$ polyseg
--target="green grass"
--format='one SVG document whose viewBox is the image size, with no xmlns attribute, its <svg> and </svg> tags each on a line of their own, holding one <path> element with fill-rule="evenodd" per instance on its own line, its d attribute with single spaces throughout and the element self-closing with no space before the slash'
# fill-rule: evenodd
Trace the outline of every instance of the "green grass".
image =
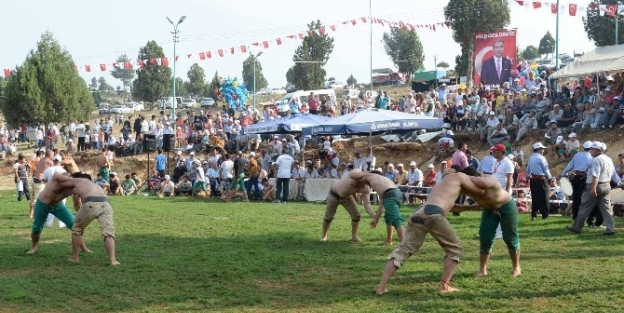
<svg viewBox="0 0 624 313">
<path fill-rule="evenodd" d="M 0 202 L 0 312 L 369 312 L 612 312 L 624 307 L 621 295 L 624 285 L 624 275 L 621 269 L 624 234 L 604 238 L 597 230 L 586 229 L 581 236 L 568 234 L 563 227 L 570 221 L 566 218 L 554 217 L 548 220 L 531 222 L 528 215 L 522 215 L 520 224 L 523 276 L 512 280 L 506 249 L 501 239 L 496 241 L 490 267 L 490 276 L 480 279 L 472 277 L 478 266 L 478 212 L 449 218 L 464 245 L 464 258 L 453 280 L 453 285 L 461 289 L 459 293 L 444 295 L 436 293 L 444 252 L 430 236 L 421 250 L 400 269 L 389 285 L 389 293 L 380 298 L 373 295 L 387 257 L 392 248 L 382 245 L 385 235 L 384 226 L 371 231 L 368 226 L 369 218 L 364 218 L 359 232 L 364 244 L 350 243 L 349 217 L 343 209 L 339 209 L 326 243 L 319 242 L 324 205 L 303 203 L 274 204 L 240 203 L 228 204 L 181 199 L 157 199 L 153 197 L 116 197 L 112 200 L 115 211 L 119 268 L 109 268 L 96 221 L 86 230 L 85 239 L 94 254 L 84 255 L 80 264 L 67 263 L 70 252 L 70 233 L 67 229 L 45 228 L 38 254 L 27 256 L 31 222 L 27 217 L 27 204 L 17 202 L 11 192 L 5 192 Z M 403 213 L 406 218 L 413 208 L 403 208 Z"/>
</svg>

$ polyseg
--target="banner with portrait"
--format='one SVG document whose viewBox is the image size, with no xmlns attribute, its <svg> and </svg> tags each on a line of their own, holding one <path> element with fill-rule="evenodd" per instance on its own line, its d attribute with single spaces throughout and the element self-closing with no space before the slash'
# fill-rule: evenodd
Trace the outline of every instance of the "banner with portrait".
<svg viewBox="0 0 624 313">
<path fill-rule="evenodd" d="M 474 41 L 474 68 L 473 75 L 475 87 L 481 84 L 488 86 L 499 86 L 506 82 L 511 82 L 512 76 L 512 72 L 515 68 L 517 62 L 516 58 L 517 54 L 516 38 L 517 34 L 517 29 L 505 30 L 475 34 Z"/>
</svg>

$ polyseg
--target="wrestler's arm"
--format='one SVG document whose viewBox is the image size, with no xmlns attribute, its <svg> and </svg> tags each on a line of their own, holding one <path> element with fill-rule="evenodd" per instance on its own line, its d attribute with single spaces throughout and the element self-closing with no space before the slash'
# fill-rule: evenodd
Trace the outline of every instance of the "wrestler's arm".
<svg viewBox="0 0 624 313">
<path fill-rule="evenodd" d="M 60 173 L 56 173 L 52 176 L 51 180 L 53 180 L 57 183 L 62 187 L 67 188 L 73 188 L 75 184 L 74 185 L 73 180 L 74 179 L 69 176 Z"/>
<path fill-rule="evenodd" d="M 459 204 L 455 204 L 451 210 L 450 211 L 454 213 L 460 213 L 466 211 L 481 211 L 482 209 L 479 204 L 467 205 Z"/>
<path fill-rule="evenodd" d="M 373 210 L 372 206 L 370 202 L 370 197 L 371 193 L 369 188 L 368 187 L 364 187 L 361 191 L 362 195 L 361 195 L 364 208 L 369 215 L 369 216 L 373 218 L 377 215 L 376 214 Z M 383 205 L 380 205 L 380 210 L 381 210 L 382 206 Z M 383 202 L 381 201 L 380 200 L 380 204 Z"/>
<path fill-rule="evenodd" d="M 383 196 L 379 195 L 379 206 L 378 210 L 370 224 L 371 228 L 375 228 L 385 208 L 384 209 L 383 202 Z"/>
<path fill-rule="evenodd" d="M 79 211 L 81 206 L 82 206 L 82 202 L 80 196 L 76 194 L 74 194 L 73 197 L 73 204 L 76 211 L 77 212 Z"/>
</svg>

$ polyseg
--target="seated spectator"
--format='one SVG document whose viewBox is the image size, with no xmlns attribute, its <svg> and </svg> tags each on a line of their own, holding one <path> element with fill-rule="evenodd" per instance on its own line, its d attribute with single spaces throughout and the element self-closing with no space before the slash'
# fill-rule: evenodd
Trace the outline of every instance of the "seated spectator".
<svg viewBox="0 0 624 313">
<path fill-rule="evenodd" d="M 528 200 L 526 197 L 525 191 L 523 190 L 518 190 L 517 192 L 516 203 L 518 212 L 528 212 Z"/>
<path fill-rule="evenodd" d="M 606 117 L 604 122 L 601 127 L 603 129 L 612 129 L 614 125 L 621 123 L 622 121 L 621 119 L 624 108 L 621 103 L 621 98 L 618 96 L 614 97 L 613 96 L 612 105 L 607 107 L 606 112 Z"/>
<path fill-rule="evenodd" d="M 136 186 L 136 191 L 134 192 L 138 194 L 138 193 L 143 186 L 144 184 L 144 182 L 139 178 L 137 173 L 132 171 L 131 176 L 134 181 Z"/>
<path fill-rule="evenodd" d="M 558 126 L 557 121 L 553 120 L 552 119 L 549 123 L 549 128 L 546 133 L 545 136 L 545 140 L 548 146 L 549 145 L 554 145 L 556 140 L 559 136 L 562 136 L 562 131 Z"/>
<path fill-rule="evenodd" d="M 393 164 L 391 163 L 390 162 L 387 166 L 387 170 L 384 176 L 394 182 L 397 174 L 397 172 L 395 169 Z"/>
<path fill-rule="evenodd" d="M 516 137 L 516 142 L 519 142 L 526 133 L 531 130 L 539 128 L 538 127 L 538 123 L 536 113 L 537 112 L 533 110 L 529 112 L 531 113 L 526 114 L 519 120 L 518 125 L 518 131 Z"/>
<path fill-rule="evenodd" d="M 98 172 L 95 180 L 94 181 L 95 184 L 99 186 L 103 189 L 105 193 L 109 194 L 110 192 L 109 188 L 109 184 L 107 180 L 105 179 L 103 179 L 102 174 L 99 172 Z"/>
<path fill-rule="evenodd" d="M 487 141 L 490 146 L 493 146 L 497 144 L 502 144 L 510 140 L 510 137 L 508 133 L 506 128 L 504 127 L 502 123 L 498 123 L 494 129 L 488 137 Z"/>
<path fill-rule="evenodd" d="M 424 181 L 424 187 L 434 187 L 436 183 L 438 174 L 437 173 L 433 164 L 429 164 L 428 167 L 428 172 L 425 176 Z"/>
<path fill-rule="evenodd" d="M 566 152 L 566 146 L 567 142 L 565 141 L 563 136 L 558 136 L 555 141 L 553 146 L 552 144 L 552 147 L 551 145 L 553 154 L 557 156 L 557 160 L 559 160 L 562 158 L 566 159 L 565 158 Z"/>
<path fill-rule="evenodd" d="M 557 200 L 561 201 L 566 200 L 566 196 L 561 187 L 557 185 L 556 179 L 552 178 L 549 182 L 550 189 L 549 198 L 551 200 Z M 567 203 L 550 203 L 550 212 L 564 214 L 565 211 L 568 205 Z"/>
<path fill-rule="evenodd" d="M 193 188 L 192 184 L 189 179 L 188 175 L 183 175 L 180 180 L 178 184 L 174 186 L 174 192 L 176 196 L 191 196 L 193 193 Z"/>
<path fill-rule="evenodd" d="M 275 187 L 271 184 L 267 178 L 264 178 L 262 181 L 263 191 L 262 189 L 263 201 L 267 201 L 272 202 L 275 200 Z"/>
<path fill-rule="evenodd" d="M 404 170 L 404 166 L 402 163 L 398 163 L 400 164 L 397 164 L 397 171 L 394 182 L 397 185 L 406 185 L 407 183 L 407 171 Z"/>
<path fill-rule="evenodd" d="M 565 158 L 567 159 L 571 159 L 578 151 L 580 147 L 580 142 L 577 138 L 577 137 L 576 133 L 570 133 L 568 136 L 568 141 L 566 142 L 565 153 Z"/>
<path fill-rule="evenodd" d="M 164 197 L 162 196 L 169 197 L 173 197 L 174 195 L 175 186 L 173 182 L 171 180 L 169 175 L 165 175 L 164 177 L 164 181 L 162 181 L 159 190 L 155 194 L 159 197 Z"/>
<path fill-rule="evenodd" d="M 131 179 L 131 175 L 127 174 L 126 174 L 124 179 L 121 184 L 122 184 L 123 191 L 123 195 L 130 195 L 136 192 L 136 185 L 135 181 Z"/>
<path fill-rule="evenodd" d="M 109 194 L 112 195 L 122 195 L 123 191 L 120 180 L 115 172 L 112 172 L 108 175 L 110 175 L 109 188 Z"/>
<path fill-rule="evenodd" d="M 501 123 L 500 122 L 496 115 L 494 111 L 490 111 L 488 115 L 488 119 L 486 120 L 485 125 L 481 130 L 480 133 L 480 137 L 481 141 L 485 142 L 486 138 L 489 138 L 492 133 L 496 128 L 496 126 Z"/>
</svg>

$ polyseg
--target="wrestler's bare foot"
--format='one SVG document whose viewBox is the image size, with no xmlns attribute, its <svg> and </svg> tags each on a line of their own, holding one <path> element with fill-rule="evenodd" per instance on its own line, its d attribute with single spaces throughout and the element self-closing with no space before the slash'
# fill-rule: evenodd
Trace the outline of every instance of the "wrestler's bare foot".
<svg viewBox="0 0 624 313">
<path fill-rule="evenodd" d="M 75 263 L 79 263 L 79 259 L 78 258 L 74 258 L 72 257 L 67 260 L 70 262 Z"/>
<path fill-rule="evenodd" d="M 82 248 L 81 251 L 84 253 L 93 253 L 93 251 L 85 247 L 86 248 Z"/>
<path fill-rule="evenodd" d="M 356 236 L 357 237 L 352 237 L 352 241 L 354 242 L 358 242 L 359 243 L 363 241 L 358 237 Z"/>
<path fill-rule="evenodd" d="M 121 264 L 116 260 L 112 261 L 109 262 L 111 266 L 116 266 Z"/>
<path fill-rule="evenodd" d="M 327 241 L 327 237 L 325 237 L 327 236 L 323 237 L 319 240 L 322 242 L 326 242 Z"/>
<path fill-rule="evenodd" d="M 33 254 L 37 252 L 38 248 L 39 247 L 34 247 L 32 248 L 25 253 L 27 254 Z"/>
<path fill-rule="evenodd" d="M 376 293 L 377 296 L 380 296 L 388 292 L 388 289 L 384 287 L 383 289 L 380 289 L 380 286 L 377 286 Z"/>
<path fill-rule="evenodd" d="M 444 284 L 440 286 L 439 291 L 441 293 L 449 293 L 461 291 L 459 289 L 451 287 L 449 284 Z"/>
<path fill-rule="evenodd" d="M 387 245 L 392 246 L 393 244 L 393 242 L 391 241 L 385 241 L 384 244 Z"/>
<path fill-rule="evenodd" d="M 488 275 L 488 272 L 486 271 L 478 271 L 475 275 L 475 277 L 483 277 Z"/>
<path fill-rule="evenodd" d="M 518 267 L 514 269 L 513 272 L 513 277 L 517 277 L 521 275 L 521 269 L 522 268 Z"/>
</svg>

